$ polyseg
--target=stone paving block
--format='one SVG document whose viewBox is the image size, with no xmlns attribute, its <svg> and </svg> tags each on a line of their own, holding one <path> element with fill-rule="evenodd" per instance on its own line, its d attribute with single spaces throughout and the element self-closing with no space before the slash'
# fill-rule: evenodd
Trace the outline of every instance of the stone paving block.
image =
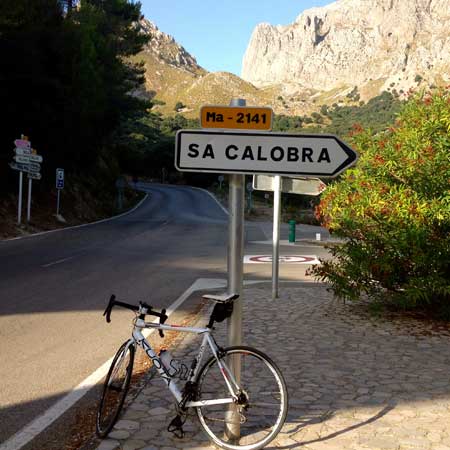
<svg viewBox="0 0 450 450">
<path fill-rule="evenodd" d="M 97 448 L 97 450 L 115 450 L 120 448 L 120 444 L 118 441 L 110 439 L 106 439 L 101 442 L 101 443 Z"/>
<path fill-rule="evenodd" d="M 280 289 L 282 308 L 272 301 L 270 286 L 257 286 L 246 289 L 244 295 L 244 343 L 258 348 L 271 356 L 280 367 L 287 381 L 290 400 L 290 409 L 284 429 L 268 448 L 311 450 L 450 450 L 450 333 L 437 333 L 431 326 L 413 319 L 372 318 L 363 304 L 336 302 L 320 283 Z M 210 450 L 214 449 L 201 429 L 195 416 L 188 417 L 186 439 L 180 441 L 167 432 L 167 425 L 175 414 L 172 398 L 158 379 L 154 379 L 137 397 L 111 435 L 116 438 L 103 441 L 99 450 L 132 448 L 138 442 L 145 450 Z M 195 353 L 189 345 L 194 341 L 188 336 L 173 353 L 178 358 L 190 361 Z M 226 343 L 226 326 L 218 323 L 215 336 L 220 345 Z M 282 322 L 284 327 L 278 327 L 273 321 L 273 316 Z"/>
</svg>

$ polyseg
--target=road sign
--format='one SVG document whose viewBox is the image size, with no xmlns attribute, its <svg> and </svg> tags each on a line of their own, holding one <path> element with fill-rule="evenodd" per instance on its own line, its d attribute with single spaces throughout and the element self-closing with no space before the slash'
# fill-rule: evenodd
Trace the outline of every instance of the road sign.
<svg viewBox="0 0 450 450">
<path fill-rule="evenodd" d="M 31 142 L 27 140 L 23 139 L 18 139 L 14 141 L 14 144 L 19 148 L 31 149 Z"/>
<path fill-rule="evenodd" d="M 37 173 L 31 172 L 33 173 L 28 173 L 28 177 L 29 179 L 40 180 L 42 177 L 43 176 L 39 173 Z"/>
<path fill-rule="evenodd" d="M 30 162 L 28 155 L 23 156 L 21 155 L 17 155 L 12 158 L 17 162 L 27 164 Z"/>
<path fill-rule="evenodd" d="M 14 150 L 16 155 L 30 155 L 31 153 L 31 149 L 27 148 L 23 148 L 17 147 Z"/>
<path fill-rule="evenodd" d="M 30 172 L 40 172 L 41 167 L 39 163 L 32 162 L 28 162 L 30 163 L 27 163 Z"/>
<path fill-rule="evenodd" d="M 320 262 L 315 255 L 279 255 L 279 263 L 290 264 L 309 264 L 313 265 L 320 264 Z M 272 263 L 272 255 L 244 255 L 244 264 L 267 264 Z"/>
<path fill-rule="evenodd" d="M 60 168 L 57 168 L 56 171 L 56 187 L 58 190 L 64 188 L 64 169 Z"/>
<path fill-rule="evenodd" d="M 256 174 L 254 173 L 269 173 L 283 175 L 317 177 L 334 177 L 356 162 L 357 156 L 356 152 L 334 135 L 306 135 L 279 133 L 226 131 L 192 130 L 178 130 L 176 138 L 175 167 L 181 171 Z"/>
<path fill-rule="evenodd" d="M 241 129 L 258 130 L 265 130 L 267 131 L 272 129 L 272 122 L 273 112 L 271 108 L 263 107 L 244 107 L 222 106 L 202 106 L 200 113 L 201 128 Z"/>
<path fill-rule="evenodd" d="M 309 195 L 316 196 L 323 192 L 326 188 L 326 184 L 322 182 L 319 178 L 291 178 L 283 177 L 281 180 L 281 191 L 285 193 Z M 266 191 L 274 191 L 274 177 L 263 175 L 253 175 L 253 187 L 255 190 Z"/>
<path fill-rule="evenodd" d="M 29 165 L 27 164 L 16 162 L 12 162 L 8 164 L 13 170 L 17 170 L 25 172 L 29 172 L 30 170 Z"/>
<path fill-rule="evenodd" d="M 32 154 L 28 156 L 29 161 L 32 162 L 41 163 L 43 161 L 43 157 L 40 155 L 36 154 Z"/>
</svg>

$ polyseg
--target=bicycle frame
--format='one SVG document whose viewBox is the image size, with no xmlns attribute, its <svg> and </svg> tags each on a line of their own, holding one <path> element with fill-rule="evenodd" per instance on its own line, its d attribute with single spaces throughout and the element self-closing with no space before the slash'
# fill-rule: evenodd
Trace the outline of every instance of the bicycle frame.
<svg viewBox="0 0 450 450">
<path fill-rule="evenodd" d="M 230 394 L 229 398 L 216 399 L 199 401 L 187 401 L 185 407 L 196 407 L 223 404 L 229 404 L 234 403 L 237 398 L 237 393 L 240 388 L 228 366 L 218 357 L 219 349 L 211 336 L 211 328 L 206 328 L 184 327 L 175 325 L 152 323 L 146 322 L 141 319 L 136 319 L 129 345 L 134 343 L 140 346 L 149 358 L 179 404 L 183 396 L 175 380 L 168 372 L 162 363 L 159 357 L 142 334 L 142 329 L 149 328 L 198 334 L 203 334 L 203 339 L 197 356 L 195 359 L 195 366 L 189 370 L 188 383 L 195 380 L 199 372 L 207 344 L 208 344 L 217 362 Z"/>
</svg>

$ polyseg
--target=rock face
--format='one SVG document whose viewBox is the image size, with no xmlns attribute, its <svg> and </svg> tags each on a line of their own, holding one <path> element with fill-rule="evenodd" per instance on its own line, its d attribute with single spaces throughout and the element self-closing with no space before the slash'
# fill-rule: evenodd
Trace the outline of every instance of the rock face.
<svg viewBox="0 0 450 450">
<path fill-rule="evenodd" d="M 323 91 L 350 85 L 362 86 L 377 80 L 382 82 L 377 84 L 379 91 L 395 84 L 396 89 L 409 87 L 421 77 L 430 82 L 447 82 L 450 78 L 450 0 L 340 0 L 327 6 L 304 11 L 291 26 L 275 26 L 265 23 L 258 25 L 254 31 L 243 59 L 242 78 L 259 87 L 280 83 L 293 83 L 306 88 L 311 88 Z"/>
<path fill-rule="evenodd" d="M 175 41 L 173 37 L 159 30 L 157 26 L 152 22 L 146 19 L 142 19 L 140 23 L 142 31 L 150 36 L 150 42 L 144 47 L 144 52 L 148 53 L 152 53 L 154 57 L 163 63 L 168 64 L 174 67 L 184 69 L 194 73 L 200 70 L 204 71 L 197 63 L 196 59 L 190 54 L 180 45 Z"/>
</svg>

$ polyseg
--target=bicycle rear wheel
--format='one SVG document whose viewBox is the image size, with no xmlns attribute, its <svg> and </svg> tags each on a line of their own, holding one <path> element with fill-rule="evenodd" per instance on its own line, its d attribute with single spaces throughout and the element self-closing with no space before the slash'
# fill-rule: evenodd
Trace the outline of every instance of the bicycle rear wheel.
<svg viewBox="0 0 450 450">
<path fill-rule="evenodd" d="M 96 432 L 99 437 L 103 438 L 110 432 L 117 420 L 121 411 L 130 383 L 133 367 L 135 352 L 135 346 L 127 340 L 118 350 L 109 369 L 103 388 L 102 396 L 98 408 L 96 422 Z"/>
<path fill-rule="evenodd" d="M 288 408 L 288 395 L 286 385 L 279 368 L 263 353 L 253 348 L 240 346 L 225 349 L 219 358 L 228 366 L 230 361 L 241 366 L 240 389 L 238 402 L 230 404 L 207 405 L 196 408 L 200 423 L 206 433 L 215 444 L 222 448 L 232 450 L 256 450 L 264 447 L 276 437 L 285 422 Z M 224 379 L 227 374 L 222 374 L 216 359 L 213 357 L 208 360 L 199 373 L 197 380 L 198 384 L 197 397 L 199 401 L 231 398 L 231 396 Z"/>
</svg>

